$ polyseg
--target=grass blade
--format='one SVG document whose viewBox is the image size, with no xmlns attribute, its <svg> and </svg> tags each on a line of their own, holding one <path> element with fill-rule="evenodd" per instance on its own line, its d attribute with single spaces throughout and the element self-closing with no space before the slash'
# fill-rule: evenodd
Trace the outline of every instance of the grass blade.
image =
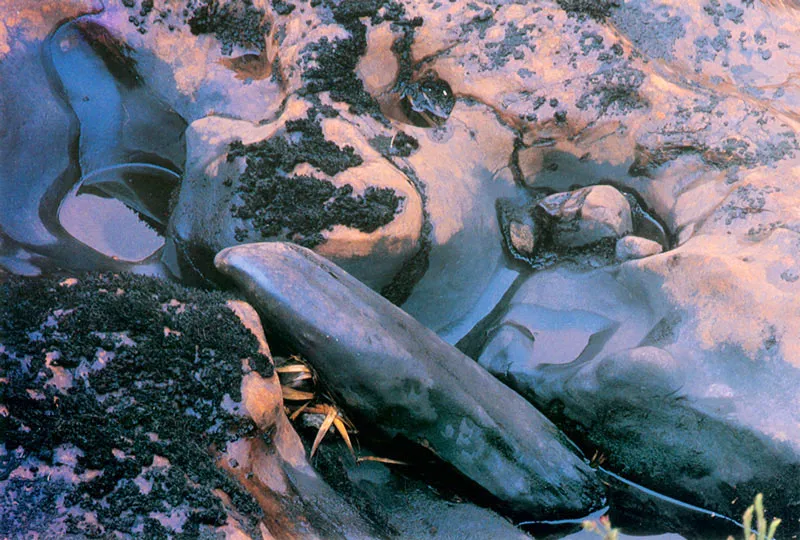
<svg viewBox="0 0 800 540">
<path fill-rule="evenodd" d="M 331 407 L 320 428 L 314 440 L 310 454 L 309 458 L 313 458 L 314 455 L 324 437 L 327 433 L 334 421 L 338 415 L 338 413 L 335 409 Z"/>
<path fill-rule="evenodd" d="M 744 534 L 744 538 L 748 540 L 751 538 L 752 532 L 752 520 L 754 511 L 754 507 L 752 505 L 748 507 L 743 516 Z"/>
<path fill-rule="evenodd" d="M 311 400 L 316 396 L 313 393 L 297 390 L 293 388 L 285 386 L 281 387 L 284 400 L 294 401 L 298 401 Z"/>
<path fill-rule="evenodd" d="M 388 458 L 384 458 L 376 456 L 361 456 L 356 459 L 356 462 L 359 463 L 367 461 L 379 462 L 382 463 L 398 465 L 408 465 L 408 463 L 401 461 Z"/>
<path fill-rule="evenodd" d="M 287 365 L 275 368 L 278 373 L 311 373 L 310 369 L 306 366 L 301 364 L 295 364 L 291 365 Z"/>
<path fill-rule="evenodd" d="M 345 442 L 350 452 L 354 459 L 356 459 L 356 457 L 349 435 L 346 427 L 344 423 L 341 418 L 337 415 L 333 421 L 334 425 L 342 438 Z"/>
</svg>

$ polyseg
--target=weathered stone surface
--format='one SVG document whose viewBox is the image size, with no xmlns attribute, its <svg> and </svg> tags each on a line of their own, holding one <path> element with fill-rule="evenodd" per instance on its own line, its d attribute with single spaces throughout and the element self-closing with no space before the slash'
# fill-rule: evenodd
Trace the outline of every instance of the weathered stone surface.
<svg viewBox="0 0 800 540">
<path fill-rule="evenodd" d="M 12 280 L 0 285 L 0 302 L 8 308 L 0 324 L 0 367 L 0 432 L 0 536 L 189 535 L 200 538 L 221 534 L 238 538 L 295 535 L 371 535 L 379 533 L 319 479 L 306 461 L 303 446 L 284 414 L 280 387 L 257 315 L 249 305 L 217 294 L 194 291 L 150 278 L 90 275 L 64 280 Z"/>
<path fill-rule="evenodd" d="M 735 415 L 719 415 L 729 428 L 795 444 L 794 372 L 798 264 L 793 236 L 798 229 L 797 89 L 787 77 L 798 63 L 797 14 L 792 2 L 682 2 L 677 0 L 609 2 L 558 1 L 532 5 L 475 1 L 374 3 L 325 2 L 285 4 L 256 0 L 241 20 L 241 37 L 229 18 L 191 23 L 202 3 L 197 1 L 187 15 L 158 0 L 146 14 L 143 3 L 35 2 L 31 0 L 0 0 L 0 192 L 0 264 L 14 273 L 34 274 L 55 267 L 122 268 L 126 266 L 85 248 L 59 228 L 56 209 L 79 177 L 77 149 L 98 134 L 79 140 L 77 116 L 65 104 L 44 60 L 42 44 L 56 24 L 76 16 L 107 28 L 116 43 L 127 44 L 144 84 L 191 125 L 190 134 L 281 129 L 295 103 L 333 105 L 362 137 L 351 143 L 344 128 L 329 137 L 339 147 L 369 143 L 382 156 L 362 171 L 412 183 L 421 203 L 421 224 L 416 244 L 403 232 L 404 250 L 393 251 L 350 231 L 325 231 L 336 261 L 348 265 L 347 243 L 359 246 L 349 269 L 451 342 L 457 341 L 498 304 L 519 274 L 503 252 L 495 205 L 497 197 L 518 198 L 526 186 L 560 192 L 608 182 L 637 195 L 663 220 L 667 232 L 659 242 L 678 250 L 602 270 L 586 270 L 594 261 L 542 271 L 515 285 L 512 306 L 506 323 L 503 305 L 491 316 L 498 327 L 482 360 L 520 374 L 550 359 L 564 366 L 576 355 L 580 363 L 607 356 L 612 364 L 625 362 L 622 351 L 652 344 L 667 351 L 685 374 L 731 400 Z M 428 69 L 450 86 L 457 100 L 446 124 L 432 130 L 410 125 L 399 104 L 398 80 L 419 81 Z M 209 264 L 217 247 L 237 243 L 234 219 L 222 224 L 231 193 L 214 184 L 182 211 L 196 222 L 208 221 L 206 236 L 193 234 L 185 251 Z M 241 175 L 240 162 L 228 164 L 217 146 L 198 143 L 185 186 L 217 178 L 214 160 Z M 656 459 L 633 460 L 614 466 L 656 489 L 695 485 L 679 469 L 667 483 L 649 473 Z M 661 442 L 647 443 L 654 421 L 634 414 L 624 433 L 639 447 L 659 457 Z M 691 387 L 678 407 L 701 409 L 717 398 Z M 694 437 L 676 417 L 664 418 L 662 425 Z M 736 516 L 749 497 L 741 496 L 736 504 L 718 508 Z M 596 446 L 614 445 L 598 426 Z M 601 390 L 579 394 L 603 404 Z M 773 496 L 792 505 L 789 487 Z M 560 348 L 561 332 L 579 338 Z M 558 421 L 568 427 L 580 421 L 576 407 L 575 417 Z M 605 319 L 620 327 L 603 331 Z M 703 502 L 699 491 L 686 499 Z"/>
<path fill-rule="evenodd" d="M 542 225 L 541 221 L 534 219 L 531 206 L 525 199 L 519 200 L 505 198 L 497 200 L 496 204 L 499 224 L 506 247 L 511 255 L 517 260 L 530 261 L 543 236 Z"/>
<path fill-rule="evenodd" d="M 657 242 L 644 238 L 632 235 L 628 235 L 618 240 L 615 247 L 615 255 L 619 261 L 624 261 L 632 259 L 638 259 L 661 253 L 663 250 L 663 246 Z"/>
<path fill-rule="evenodd" d="M 633 231 L 630 204 L 620 192 L 611 186 L 593 186 L 571 192 L 554 194 L 547 197 L 537 204 L 536 212 L 548 220 L 553 240 L 556 244 L 566 247 L 579 247 L 610 238 L 619 238 Z"/>
<path fill-rule="evenodd" d="M 193 257 L 195 264 L 206 270 L 217 251 L 238 243 L 268 240 L 291 240 L 317 249 L 322 254 L 340 263 L 377 290 L 387 285 L 407 260 L 418 250 L 423 222 L 422 199 L 407 177 L 388 162 L 370 145 L 368 133 L 383 131 L 373 119 L 356 117 L 342 109 L 316 107 L 305 101 L 290 97 L 279 120 L 263 126 L 246 121 L 215 117 L 198 120 L 189 128 L 187 170 L 170 225 L 170 243 L 179 249 L 202 245 L 202 253 Z"/>
<path fill-rule="evenodd" d="M 591 470 L 570 451 L 569 444 L 541 414 L 467 358 L 396 307 L 334 265 L 305 248 L 283 243 L 260 243 L 229 248 L 216 256 L 218 269 L 234 280 L 259 310 L 271 330 L 289 342 L 310 361 L 345 407 L 355 416 L 376 425 L 392 436 L 401 436 L 423 445 L 519 512 L 531 516 L 578 515 L 599 504 L 602 492 Z"/>
</svg>

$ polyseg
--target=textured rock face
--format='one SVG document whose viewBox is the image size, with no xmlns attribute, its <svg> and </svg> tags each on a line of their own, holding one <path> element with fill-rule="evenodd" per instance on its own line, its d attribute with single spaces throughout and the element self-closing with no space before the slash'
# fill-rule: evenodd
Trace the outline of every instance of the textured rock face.
<svg viewBox="0 0 800 540">
<path fill-rule="evenodd" d="M 184 534 L 199 537 L 221 534 L 242 537 L 348 534 L 369 535 L 378 532 L 360 518 L 317 477 L 306 461 L 303 446 L 283 412 L 281 392 L 258 317 L 250 306 L 240 301 L 228 301 L 221 295 L 188 290 L 153 279 L 102 275 L 63 280 L 11 281 L 0 286 L 0 300 L 8 309 L 1 323 L 0 364 L 2 368 L 0 482 L 0 535 L 84 536 L 109 535 L 156 536 Z M 264 433 L 270 433 L 271 444 L 265 443 Z"/>
<path fill-rule="evenodd" d="M 121 269 L 127 266 L 86 247 L 59 228 L 58 206 L 83 173 L 81 166 L 130 134 L 152 147 L 175 147 L 128 133 L 122 106 L 110 109 L 114 123 L 87 122 L 97 98 L 88 82 L 97 79 L 123 105 L 150 103 L 135 115 L 136 121 L 177 113 L 188 126 L 184 184 L 172 210 L 165 258 L 183 274 L 210 272 L 213 255 L 220 247 L 263 239 L 295 240 L 313 245 L 452 343 L 470 344 L 470 354 L 528 395 L 591 454 L 597 448 L 626 477 L 736 517 L 758 489 L 787 511 L 785 524 L 794 521 L 798 489 L 790 477 L 797 461 L 798 224 L 797 89 L 786 79 L 798 62 L 798 10 L 791 2 L 564 1 L 529 4 L 499 2 L 303 3 L 229 1 L 214 18 L 202 1 L 183 13 L 160 2 L 54 3 L 0 0 L 0 228 L 0 264 L 11 273 L 34 274 L 53 266 Z M 592 253 L 556 254 L 535 274 L 511 264 L 500 239 L 510 237 L 521 262 L 530 257 L 528 237 L 498 218 L 499 201 L 510 199 L 524 207 L 532 193 L 568 192 L 610 182 L 662 219 L 649 221 L 632 208 L 632 231 L 672 250 L 620 264 Z M 68 44 L 46 39 L 61 21 L 84 14 L 79 21 L 104 27 L 112 38 Z M 415 124 L 401 96 L 412 89 L 420 112 L 448 116 L 429 129 Z M 316 131 L 318 125 L 329 150 L 286 165 Z M 141 88 L 111 88 L 121 82 L 117 59 L 134 60 Z M 58 72 L 70 50 L 94 66 L 71 79 Z M 438 102 L 424 80 L 446 81 L 455 103 Z M 284 211 L 301 193 L 315 195 L 298 221 Z M 272 148 L 272 161 L 291 170 L 254 175 Z M 142 95 L 142 88 L 152 90 L 166 109 Z M 277 187 L 264 203 L 243 207 Z"/>
<path fill-rule="evenodd" d="M 375 288 L 382 289 L 419 247 L 423 218 L 421 197 L 405 175 L 390 164 L 370 144 L 370 139 L 383 131 L 378 123 L 368 117 L 359 118 L 342 109 L 319 107 L 292 97 L 277 121 L 262 127 L 254 123 L 212 117 L 196 121 L 188 131 L 188 169 L 171 221 L 171 244 L 180 250 L 182 246 L 203 246 L 206 255 L 199 257 L 198 264 L 211 262 L 208 256 L 232 244 L 269 239 L 289 240 L 318 249 L 320 253 L 343 264 Z"/>
<path fill-rule="evenodd" d="M 393 436 L 401 436 L 429 449 L 517 511 L 537 519 L 550 515 L 582 515 L 601 503 L 601 490 L 592 470 L 572 453 L 569 444 L 543 416 L 461 353 L 349 275 L 312 252 L 288 243 L 262 243 L 226 249 L 215 258 L 219 269 L 238 283 L 263 315 L 272 329 L 305 355 L 349 410 Z"/>
</svg>

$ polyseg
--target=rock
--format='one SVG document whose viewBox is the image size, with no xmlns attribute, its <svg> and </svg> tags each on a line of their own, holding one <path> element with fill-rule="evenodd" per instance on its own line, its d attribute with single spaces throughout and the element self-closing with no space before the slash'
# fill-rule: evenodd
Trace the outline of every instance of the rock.
<svg viewBox="0 0 800 540">
<path fill-rule="evenodd" d="M 384 534 L 362 518 L 317 477 L 306 461 L 303 446 L 284 414 L 280 385 L 254 308 L 240 301 L 227 301 L 223 295 L 190 290 L 161 280 L 131 276 L 83 274 L 79 280 L 13 279 L 0 285 L 0 302 L 9 308 L 2 321 L 0 419 L 3 440 L 0 446 L 0 536 L 162 536 L 182 534 L 198 537 L 221 535 L 252 538 L 304 535 L 369 536 Z"/>
<path fill-rule="evenodd" d="M 494 374 L 514 386 L 523 385 L 527 388 L 533 385 L 529 378 L 540 365 L 562 365 L 589 360 L 595 356 L 626 348 L 643 340 L 658 320 L 649 307 L 641 304 L 637 296 L 616 280 L 609 268 L 588 271 L 559 264 L 554 268 L 537 272 L 522 283 L 507 305 L 471 333 L 460 346 Z"/>
<path fill-rule="evenodd" d="M 309 360 L 338 399 L 353 416 L 378 427 L 391 436 L 400 436 L 429 449 L 515 510 L 531 517 L 583 514 L 600 503 L 602 491 L 590 469 L 570 451 L 569 444 L 542 415 L 472 361 L 384 299 L 334 265 L 310 251 L 289 243 L 261 243 L 229 248 L 216 257 L 217 268 L 236 282 L 261 313 L 270 331 L 280 335 Z"/>
<path fill-rule="evenodd" d="M 800 442 L 790 427 L 800 413 L 793 398 L 800 374 L 793 362 L 797 321 L 791 314 L 796 307 L 797 232 L 779 228 L 760 241 L 744 243 L 731 235 L 699 235 L 665 255 L 628 261 L 616 271 L 575 272 L 563 267 L 532 275 L 489 328 L 489 341 L 479 353 L 480 362 L 539 407 L 586 450 L 595 449 L 607 458 L 605 466 L 632 481 L 733 519 L 742 513 L 757 492 L 762 492 L 783 519 L 796 520 L 793 503 L 800 489 L 795 472 L 800 466 Z M 763 277 L 753 287 L 753 273 Z"/>
<path fill-rule="evenodd" d="M 311 247 L 341 264 L 379 291 L 389 283 L 418 249 L 423 223 L 422 198 L 405 175 L 390 164 L 373 148 L 364 133 L 380 127 L 374 120 L 356 118 L 344 109 L 313 106 L 304 100 L 290 98 L 280 119 L 265 125 L 226 118 L 211 117 L 197 121 L 189 128 L 187 170 L 170 222 L 168 245 L 210 276 L 213 255 L 221 249 L 244 242 L 270 240 L 289 240 Z M 176 272 L 180 271 L 176 260 L 171 266 Z M 334 140 L 348 141 L 339 146 Z"/>
<path fill-rule="evenodd" d="M 509 520 L 498 515 L 490 509 L 463 499 L 463 491 L 459 494 L 458 478 L 453 479 L 454 474 L 438 478 L 434 486 L 429 486 L 415 474 L 409 474 L 409 467 L 387 465 L 373 461 L 353 462 L 344 443 L 329 443 L 321 446 L 315 457 L 316 468 L 330 485 L 343 486 L 347 497 L 356 506 L 377 519 L 394 538 L 503 538 L 529 540 L 530 536 Z M 394 450 L 396 455 L 409 462 L 413 459 L 403 455 L 407 447 L 394 448 L 390 445 L 386 449 Z M 441 462 L 432 465 L 434 474 L 441 473 Z M 427 470 L 423 469 L 423 477 L 428 478 Z"/>
<path fill-rule="evenodd" d="M 13 47 L 0 47 L 0 107 L 4 128 L 0 134 L 0 167 L 4 172 L 0 180 L 0 226 L 4 239 L 4 249 L 16 255 L 1 263 L 15 273 L 34 274 L 55 266 L 83 269 L 90 268 L 120 270 L 128 267 L 89 248 L 66 233 L 58 220 L 58 210 L 61 200 L 79 179 L 80 171 L 75 153 L 78 147 L 79 123 L 74 111 L 64 103 L 57 78 L 46 63 L 49 57 L 49 35 L 60 23 L 101 8 L 96 2 L 78 0 L 61 2 L 42 12 L 41 6 L 19 2 L 5 3 L 0 22 L 0 35 L 13 36 Z M 24 263 L 14 262 L 14 258 L 24 259 Z M 40 141 L 30 146 L 29 141 Z"/>
<path fill-rule="evenodd" d="M 480 103 L 458 102 L 446 125 L 433 129 L 410 127 L 403 129 L 419 141 L 419 149 L 408 157 L 396 160 L 399 165 L 412 171 L 423 190 L 429 226 L 426 240 L 417 260 L 417 272 L 396 280 L 399 289 L 407 291 L 399 305 L 424 325 L 436 332 L 449 343 L 455 343 L 492 310 L 520 273 L 517 269 L 509 268 L 503 246 L 503 234 L 497 218 L 497 200 L 524 196 L 524 191 L 516 187 L 513 176 L 507 167 L 509 148 L 513 147 L 514 134 L 509 128 L 496 122 L 493 111 Z"/>
<path fill-rule="evenodd" d="M 525 379 L 536 366 L 541 364 L 556 365 L 567 364 L 591 352 L 591 345 L 597 346 L 603 338 L 612 334 L 619 327 L 617 322 L 591 312 L 576 310 L 555 310 L 527 304 L 513 304 L 503 317 L 500 323 L 492 328 L 487 343 L 478 360 L 487 370 L 504 380 L 514 380 Z"/>
<path fill-rule="evenodd" d="M 511 245 L 520 253 L 526 255 L 531 255 L 536 247 L 535 236 L 535 227 L 532 221 L 521 222 L 513 221 L 509 224 L 509 233 L 511 241 Z"/>
<path fill-rule="evenodd" d="M 173 110 L 191 126 L 185 198 L 174 215 L 170 256 L 185 252 L 191 265 L 210 272 L 215 250 L 238 242 L 236 226 L 253 233 L 256 229 L 230 218 L 231 190 L 224 186 L 225 175 L 239 176 L 246 156 L 227 163 L 225 147 L 236 138 L 265 141 L 284 128 L 286 121 L 303 119 L 295 104 L 334 107 L 341 121 L 325 138 L 340 150 L 349 144 L 366 164 L 320 178 L 340 187 L 354 185 L 352 195 L 339 198 L 358 208 L 359 187 L 391 187 L 405 205 L 419 197 L 419 214 L 403 207 L 392 222 L 370 233 L 336 224 L 315 249 L 340 263 L 452 343 L 476 337 L 470 348 L 501 374 L 505 365 L 518 381 L 554 362 L 547 370 L 555 379 L 552 400 L 573 399 L 556 393 L 569 384 L 552 373 L 559 366 L 565 379 L 582 365 L 606 362 L 625 388 L 636 377 L 618 367 L 640 366 L 640 347 L 654 347 L 667 352 L 688 380 L 683 402 L 660 401 L 674 413 L 637 415 L 639 393 L 621 394 L 618 417 L 597 388 L 574 389 L 587 402 L 610 414 L 609 431 L 596 424 L 587 452 L 616 447 L 618 439 L 642 450 L 640 454 L 622 452 L 613 466 L 624 475 L 738 518 L 753 489 L 760 489 L 772 480 L 758 464 L 759 451 L 770 457 L 775 440 L 795 454 L 797 307 L 794 287 L 800 274 L 793 234 L 800 229 L 796 127 L 798 90 L 785 81 L 799 61 L 796 27 L 789 2 L 655 3 L 648 0 L 628 0 L 621 9 L 601 1 L 596 9 L 587 1 L 546 2 L 535 7 L 513 2 L 216 2 L 220 11 L 209 13 L 205 1 L 188 6 L 185 13 L 167 2 L 52 2 L 44 9 L 34 0 L 5 0 L 0 18 L 0 272 L 32 274 L 82 268 L 119 270 L 132 267 L 93 251 L 64 231 L 57 210 L 81 174 L 78 150 L 121 139 L 120 131 L 81 132 L 79 119 L 69 104 L 82 105 L 75 86 L 60 87 L 42 44 L 60 23 L 102 25 L 107 41 L 91 44 L 118 68 L 108 44 L 135 63 L 142 86 L 165 105 L 149 101 L 130 118 L 158 141 L 158 125 L 149 126 L 153 110 Z M 635 216 L 633 234 L 659 241 L 675 238 L 681 250 L 598 270 L 567 264 L 522 278 L 504 251 L 497 221 L 497 198 L 524 199 L 525 187 L 559 192 L 612 181 L 627 193 L 637 193 L 644 207 L 660 217 L 648 235 Z M 402 113 L 402 90 L 395 82 L 422 80 L 423 70 L 446 82 L 456 101 L 445 122 L 433 128 L 414 127 Z M 689 472 L 669 460 L 669 470 L 656 457 L 685 454 L 666 443 L 659 430 L 676 432 L 677 447 L 697 433 L 706 437 Z M 727 441 L 719 425 L 754 441 L 730 467 L 716 460 Z M 567 430 L 594 414 L 581 403 L 551 415 Z M 785 526 L 796 506 L 791 482 L 767 495 L 788 509 Z M 688 429 L 695 417 L 718 410 L 709 431 Z M 420 87 L 423 110 L 444 110 L 432 93 Z M 286 175 L 318 174 L 307 161 Z M 751 484 L 725 469 L 755 470 Z M 135 267 L 140 273 L 158 271 L 152 261 Z M 645 362 L 649 370 L 669 367 L 669 362 Z M 731 481 L 747 493 L 725 493 Z M 98 81 L 111 81 L 98 61 Z"/>
<path fill-rule="evenodd" d="M 657 242 L 633 235 L 629 235 L 617 240 L 615 251 L 616 256 L 619 261 L 626 261 L 632 259 L 638 259 L 661 253 L 663 249 L 662 245 Z"/>
<path fill-rule="evenodd" d="M 529 205 L 522 201 L 507 198 L 497 199 L 496 207 L 501 230 L 507 248 L 513 257 L 520 260 L 530 261 L 541 235 L 541 223 L 536 221 L 530 211 Z"/>
<path fill-rule="evenodd" d="M 613 187 L 600 185 L 565 193 L 559 193 L 548 196 L 539 203 L 536 210 L 538 214 L 549 221 L 553 240 L 556 244 L 566 247 L 579 247 L 597 242 L 604 239 L 619 238 L 632 232 L 631 208 L 624 195 Z"/>
<path fill-rule="evenodd" d="M 444 124 L 449 116 L 456 102 L 455 97 L 450 86 L 447 82 L 437 78 L 434 74 L 429 73 L 422 80 L 403 82 L 400 94 L 401 98 L 401 107 L 407 118 L 415 125 L 422 127 L 432 127 Z"/>
</svg>

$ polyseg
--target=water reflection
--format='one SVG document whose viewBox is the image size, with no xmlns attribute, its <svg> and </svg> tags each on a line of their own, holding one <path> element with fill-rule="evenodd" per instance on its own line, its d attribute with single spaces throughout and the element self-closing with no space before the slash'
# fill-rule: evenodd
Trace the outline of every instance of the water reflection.
<svg viewBox="0 0 800 540">
<path fill-rule="evenodd" d="M 168 169 L 150 164 L 121 164 L 93 171 L 74 187 L 60 205 L 58 212 L 59 222 L 71 236 L 87 246 L 109 257 L 127 262 L 139 262 L 151 256 L 164 245 L 163 233 L 168 216 L 168 203 L 170 195 L 180 181 L 180 175 Z"/>
</svg>

